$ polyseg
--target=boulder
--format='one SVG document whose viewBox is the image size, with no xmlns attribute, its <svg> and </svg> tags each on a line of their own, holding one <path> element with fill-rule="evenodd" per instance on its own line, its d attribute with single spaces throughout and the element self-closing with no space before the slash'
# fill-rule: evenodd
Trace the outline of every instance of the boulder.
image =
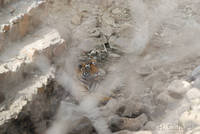
<svg viewBox="0 0 200 134">
<path fill-rule="evenodd" d="M 135 132 L 133 131 L 124 130 L 120 131 L 113 134 L 152 134 L 152 132 L 150 131 L 141 131 Z"/>
<path fill-rule="evenodd" d="M 152 134 L 152 132 L 150 131 L 140 131 L 136 132 L 132 132 L 132 134 Z"/>
<path fill-rule="evenodd" d="M 117 111 L 117 114 L 124 117 L 131 117 L 129 118 L 133 117 L 136 117 L 140 115 L 144 110 L 144 105 L 140 104 L 142 103 L 137 103 L 130 100 L 123 102 L 119 105 L 121 105 Z"/>
<path fill-rule="evenodd" d="M 121 130 L 126 129 L 132 131 L 137 131 L 143 127 L 144 125 L 148 120 L 147 116 L 144 114 L 141 115 L 135 118 L 130 118 L 115 116 L 113 116 L 109 122 L 109 125 L 112 132 L 120 131 Z"/>
<path fill-rule="evenodd" d="M 143 129 L 146 130 L 155 130 L 157 125 L 157 124 L 152 121 L 150 121 L 146 123 Z"/>
<path fill-rule="evenodd" d="M 177 100 L 171 97 L 168 93 L 168 92 L 165 91 L 161 93 L 157 96 L 157 103 L 160 104 L 169 105 L 173 105 Z"/>
<path fill-rule="evenodd" d="M 84 117 L 80 118 L 78 121 L 77 119 L 77 123 L 76 127 L 75 127 L 69 132 L 67 133 L 70 134 L 91 134 L 93 131 L 94 130 L 91 122 L 87 117 Z"/>
<path fill-rule="evenodd" d="M 187 131 L 186 134 L 199 134 L 200 132 L 200 127 L 197 127 L 197 128 Z"/>
<path fill-rule="evenodd" d="M 116 8 L 112 10 L 112 13 L 115 14 L 121 14 L 122 10 L 118 9 L 120 8 Z"/>
<path fill-rule="evenodd" d="M 189 130 L 190 130 L 198 126 L 200 126 L 200 111 L 198 110 L 189 110 L 191 111 L 187 111 L 183 113 L 179 119 L 180 122 L 184 129 Z"/>
<path fill-rule="evenodd" d="M 188 102 L 195 103 L 199 103 L 200 101 L 200 90 L 196 88 L 193 88 L 186 93 L 186 98 L 190 101 Z"/>
<path fill-rule="evenodd" d="M 168 92 L 170 96 L 176 99 L 179 99 L 183 97 L 183 96 L 191 87 L 190 83 L 186 82 L 188 81 L 178 80 L 176 80 L 172 82 L 168 87 Z"/>
<path fill-rule="evenodd" d="M 78 15 L 76 15 L 72 17 L 71 22 L 72 24 L 76 25 L 80 25 L 82 21 L 82 17 Z"/>
</svg>

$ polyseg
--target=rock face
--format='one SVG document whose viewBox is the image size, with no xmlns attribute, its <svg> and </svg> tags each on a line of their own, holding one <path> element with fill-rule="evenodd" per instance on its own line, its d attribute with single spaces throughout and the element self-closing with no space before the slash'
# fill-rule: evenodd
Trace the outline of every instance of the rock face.
<svg viewBox="0 0 200 134">
<path fill-rule="evenodd" d="M 57 111 L 60 101 L 70 95 L 55 81 L 55 68 L 56 60 L 66 49 L 66 45 L 64 41 L 56 30 L 42 28 L 39 32 L 32 30 L 41 24 L 41 17 L 44 13 L 44 7 L 46 3 L 45 1 L 40 1 L 30 6 L 28 10 L 24 7 L 24 12 L 19 14 L 8 20 L 7 24 L 2 24 L 0 31 L 0 44 L 1 48 L 0 65 L 0 110 L 0 133 L 14 134 L 27 133 L 25 134 L 44 133 L 48 127 L 52 124 L 53 118 Z M 18 1 L 10 1 L 9 5 L 4 5 L 9 3 L 5 0 L 3 2 L 4 6 L 0 10 L 7 11 L 9 7 L 18 6 L 22 6 L 22 9 L 25 4 L 34 2 L 32 1 L 24 1 L 18 5 Z M 31 36 L 39 35 L 42 37 L 32 37 L 30 38 L 30 32 L 33 32 Z"/>
<path fill-rule="evenodd" d="M 49 126 L 49 124 L 52 124 L 55 113 L 56 114 L 60 101 L 68 95 L 63 88 L 58 86 L 55 81 L 54 82 L 51 78 L 47 78 L 46 83 L 41 83 L 41 85 L 37 83 L 32 87 L 28 87 L 27 89 L 28 91 L 23 91 L 26 92 L 35 92 L 35 94 L 27 94 L 26 98 L 21 97 L 15 102 L 19 104 L 15 104 L 14 103 L 12 107 L 10 107 L 10 111 L 5 109 L 6 110 L 1 111 L 0 133 L 5 134 L 3 133 L 14 134 L 26 133 L 28 134 L 45 132 L 46 130 Z M 34 87 L 34 86 L 38 86 L 39 87 Z"/>
<path fill-rule="evenodd" d="M 0 44 L 1 47 L 0 52 L 3 47 L 4 47 L 5 43 L 7 43 L 10 41 L 15 41 L 21 39 L 30 32 L 41 23 L 41 17 L 43 14 L 44 9 L 45 5 L 45 2 L 40 1 L 40 2 L 34 4 L 30 6 L 26 13 L 18 14 L 20 15 L 16 16 L 10 20 L 8 24 L 5 24 L 1 26 L 0 35 L 0 40 L 2 44 Z M 40 16 L 37 15 L 40 14 Z"/>
<path fill-rule="evenodd" d="M 3 93 L 1 91 L 0 93 L 0 105 L 5 99 L 5 97 Z"/>
</svg>

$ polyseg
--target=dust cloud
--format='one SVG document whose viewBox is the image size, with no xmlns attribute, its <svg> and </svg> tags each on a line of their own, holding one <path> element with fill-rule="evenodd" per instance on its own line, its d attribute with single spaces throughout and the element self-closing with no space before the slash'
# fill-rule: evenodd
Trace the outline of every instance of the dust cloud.
<svg viewBox="0 0 200 134">
<path fill-rule="evenodd" d="M 58 83 L 62 85 L 79 103 L 78 105 L 73 104 L 69 104 L 66 102 L 61 103 L 61 104 L 56 120 L 50 129 L 45 134 L 66 134 L 69 132 L 76 121 L 77 118 L 84 115 L 90 119 L 97 133 L 102 134 L 107 134 L 111 133 L 109 127 L 98 106 L 99 103 L 103 97 L 109 97 L 117 88 L 122 88 L 125 93 L 125 97 L 130 98 L 136 96 L 141 99 L 146 89 L 147 88 L 145 84 L 141 82 L 140 78 L 137 74 L 136 70 L 141 66 L 137 67 L 137 61 L 141 58 L 140 56 L 146 53 L 146 52 L 151 45 L 152 39 L 153 41 L 155 37 L 155 33 L 159 32 L 164 24 L 169 21 L 177 11 L 177 9 L 181 2 L 180 0 L 157 0 L 153 1 L 143 0 L 128 0 L 128 7 L 130 10 L 132 21 L 133 26 L 131 30 L 131 34 L 126 41 L 118 41 L 119 47 L 123 50 L 125 54 L 120 60 L 109 67 L 109 72 L 105 79 L 96 86 L 94 90 L 90 93 L 82 86 L 77 78 L 76 73 L 76 69 L 78 65 L 78 58 L 81 52 L 89 50 L 93 47 L 94 40 L 89 39 L 85 33 L 87 29 L 93 28 L 95 27 L 93 23 L 96 22 L 96 18 L 94 16 L 90 16 L 88 20 L 79 26 L 75 28 L 71 28 L 71 24 L 63 22 L 62 19 L 57 21 L 58 26 L 53 25 L 55 18 L 50 17 L 48 21 L 49 25 L 58 29 L 61 34 L 67 41 L 68 49 L 63 59 L 58 59 L 63 61 L 64 65 L 58 72 L 57 79 Z M 104 0 L 102 1 L 80 1 L 79 4 L 84 3 L 93 3 L 95 7 L 101 5 L 105 10 L 111 5 L 113 1 L 109 0 Z M 76 12 L 76 8 L 69 6 L 73 6 L 73 0 L 69 5 L 69 0 L 66 8 L 72 8 L 72 13 Z M 180 39 L 173 39 L 173 37 L 169 36 L 168 40 L 172 40 L 173 43 L 177 43 Z M 189 36 L 187 40 L 192 40 Z M 61 27 L 61 26 L 65 25 L 65 28 Z M 72 17 L 71 15 L 66 17 Z"/>
</svg>

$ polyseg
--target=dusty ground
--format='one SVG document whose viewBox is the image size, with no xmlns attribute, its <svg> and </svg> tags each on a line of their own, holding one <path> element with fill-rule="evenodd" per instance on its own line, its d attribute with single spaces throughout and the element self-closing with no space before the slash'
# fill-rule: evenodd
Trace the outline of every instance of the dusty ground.
<svg viewBox="0 0 200 134">
<path fill-rule="evenodd" d="M 25 1 L 16 1 L 11 5 L 7 5 L 7 7 L 5 8 L 0 9 L 0 24 L 4 24 L 6 23 L 12 18 L 17 15 L 21 13 L 21 14 L 25 12 L 28 8 L 34 1 L 32 0 L 29 0 Z"/>
<path fill-rule="evenodd" d="M 18 46 L 13 48 L 12 43 L 4 51 L 0 56 L 0 61 L 4 63 L 11 58 L 16 56 L 21 49 L 29 42 L 39 39 L 52 28 L 57 30 L 61 37 L 66 41 L 67 49 L 63 56 L 58 58 L 55 63 L 56 71 L 54 80 L 63 88 L 58 90 L 64 89 L 69 94 L 67 98 L 62 99 L 60 107 L 56 107 L 56 116 L 54 111 L 49 125 L 43 131 L 37 130 L 38 133 L 56 134 L 64 134 L 68 133 L 72 134 L 105 134 L 109 133 L 124 134 L 134 133 L 149 134 L 184 134 L 196 134 L 200 133 L 199 128 L 200 123 L 199 106 L 199 99 L 200 97 L 198 69 L 194 72 L 191 72 L 199 65 L 200 49 L 199 41 L 200 25 L 200 2 L 197 0 L 100 0 L 57 0 L 59 1 L 48 0 L 44 12 L 46 16 L 40 26 L 35 29 L 36 32 L 30 33 L 23 39 L 17 42 Z M 80 64 L 81 54 L 93 50 L 98 46 L 105 46 L 108 45 L 112 48 L 106 48 L 106 53 L 108 56 L 105 63 L 102 61 L 97 62 L 99 70 L 99 75 L 103 75 L 101 80 L 91 87 L 85 84 L 79 79 L 77 71 Z M 22 10 L 28 6 L 32 1 L 25 3 L 16 3 L 17 12 Z M 7 14 L 0 15 L 0 23 L 4 23 L 11 18 Z M 45 63 L 40 66 L 39 63 L 39 68 L 46 69 Z M 4 9 L 0 12 L 7 12 L 8 9 Z M 1 22 L 1 16 L 5 20 Z M 116 54 L 114 50 L 121 52 Z"/>
</svg>

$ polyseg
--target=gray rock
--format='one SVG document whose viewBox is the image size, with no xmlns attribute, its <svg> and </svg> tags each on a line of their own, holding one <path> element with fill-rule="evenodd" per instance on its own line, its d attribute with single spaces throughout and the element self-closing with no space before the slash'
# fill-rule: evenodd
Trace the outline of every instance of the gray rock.
<svg viewBox="0 0 200 134">
<path fill-rule="evenodd" d="M 119 54 L 111 53 L 108 55 L 112 58 L 120 58 L 121 56 Z"/>
<path fill-rule="evenodd" d="M 80 118 L 77 122 L 77 123 L 76 127 L 72 129 L 72 131 L 67 134 L 91 134 L 93 131 L 94 130 L 91 122 L 87 117 L 84 117 Z"/>
<path fill-rule="evenodd" d="M 139 69 L 136 69 L 136 72 L 142 76 L 147 76 L 151 74 L 153 70 L 151 70 L 153 69 L 148 66 L 142 66 L 144 67 L 140 67 Z"/>
<path fill-rule="evenodd" d="M 120 131 L 113 134 L 152 134 L 152 132 L 150 131 L 141 131 L 135 132 L 133 131 L 124 130 Z"/>
<path fill-rule="evenodd" d="M 144 114 L 141 115 L 135 118 L 128 118 L 116 116 L 112 117 L 110 121 L 109 122 L 110 129 L 114 132 L 125 129 L 132 131 L 137 131 L 143 127 L 144 125 L 148 120 L 147 116 Z"/>
<path fill-rule="evenodd" d="M 193 129 L 198 126 L 200 126 L 200 114 L 199 110 L 189 110 L 191 111 L 187 111 L 182 114 L 179 120 L 184 129 L 189 130 Z"/>
<path fill-rule="evenodd" d="M 116 8 L 112 10 L 112 13 L 115 14 L 120 14 L 122 11 L 118 8 Z"/>
<path fill-rule="evenodd" d="M 133 134 L 152 134 L 152 132 L 150 131 L 140 131 L 136 132 L 131 133 Z"/>
<path fill-rule="evenodd" d="M 191 87 L 190 83 L 186 82 L 188 81 L 178 80 L 176 80 L 172 82 L 168 87 L 168 92 L 170 96 L 176 99 L 179 99 L 183 97 L 183 96 Z"/>
<path fill-rule="evenodd" d="M 71 22 L 72 24 L 76 25 L 80 25 L 82 21 L 82 17 L 78 15 L 76 15 L 72 17 Z"/>
<path fill-rule="evenodd" d="M 155 125 L 157 124 L 152 121 L 148 121 L 150 122 L 147 122 L 143 128 L 145 130 L 155 130 L 157 125 Z"/>
<path fill-rule="evenodd" d="M 117 114 L 121 115 L 119 116 L 128 117 L 136 117 L 141 114 L 142 114 L 142 111 L 143 113 L 145 106 L 140 103 L 136 103 L 130 100 L 129 101 L 121 102 L 123 103 L 119 105 L 121 105 L 117 111 Z"/>
<path fill-rule="evenodd" d="M 108 125 L 109 123 L 109 126 L 112 132 L 114 132 L 122 130 L 125 128 L 124 123 L 124 118 L 120 117 L 116 115 L 117 116 L 114 116 L 110 119 Z"/>
<path fill-rule="evenodd" d="M 165 91 L 161 93 L 157 96 L 157 103 L 160 104 L 169 105 L 173 105 L 177 100 L 171 97 L 168 93 L 169 92 L 165 92 Z"/>
<path fill-rule="evenodd" d="M 132 134 L 132 132 L 127 130 L 121 130 L 123 131 L 119 131 L 112 134 Z"/>
<path fill-rule="evenodd" d="M 187 132 L 185 133 L 188 134 L 199 134 L 200 132 L 200 127 L 197 127 L 197 128 L 190 130 Z"/>
<path fill-rule="evenodd" d="M 186 95 L 187 99 L 191 101 L 197 99 L 199 99 L 200 97 L 200 90 L 196 88 L 193 88 L 187 92 Z"/>
</svg>

